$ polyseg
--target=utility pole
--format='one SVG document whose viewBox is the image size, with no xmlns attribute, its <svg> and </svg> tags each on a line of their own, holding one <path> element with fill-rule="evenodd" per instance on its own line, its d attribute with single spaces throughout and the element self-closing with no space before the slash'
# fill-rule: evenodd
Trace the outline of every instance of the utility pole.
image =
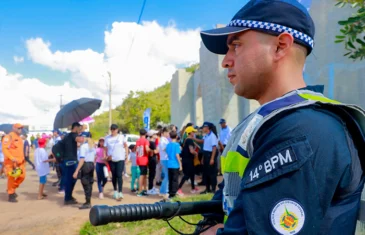
<svg viewBox="0 0 365 235">
<path fill-rule="evenodd" d="M 112 124 L 112 98 L 111 100 L 112 94 L 112 89 L 111 76 L 111 72 L 109 71 L 107 72 L 109 76 L 109 132 L 111 135 L 110 127 Z"/>
<path fill-rule="evenodd" d="M 62 109 L 62 97 L 63 95 L 61 93 L 60 98 L 60 109 Z"/>
</svg>

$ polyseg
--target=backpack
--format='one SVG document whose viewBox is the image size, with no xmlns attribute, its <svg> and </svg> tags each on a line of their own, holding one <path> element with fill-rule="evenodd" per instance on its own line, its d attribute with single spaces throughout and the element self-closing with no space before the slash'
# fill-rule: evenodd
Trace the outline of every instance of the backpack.
<svg viewBox="0 0 365 235">
<path fill-rule="evenodd" d="M 61 140 L 56 143 L 58 144 L 55 144 L 52 148 L 52 153 L 56 159 L 56 160 L 58 163 L 63 161 L 64 155 L 64 150 L 65 148 L 63 140 Z"/>
</svg>

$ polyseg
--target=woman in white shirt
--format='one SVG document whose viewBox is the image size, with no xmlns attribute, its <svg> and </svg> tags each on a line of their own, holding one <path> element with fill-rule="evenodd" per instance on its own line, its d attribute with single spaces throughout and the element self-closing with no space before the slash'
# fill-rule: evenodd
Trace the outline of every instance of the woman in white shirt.
<svg viewBox="0 0 365 235">
<path fill-rule="evenodd" d="M 124 171 L 125 163 L 125 159 L 128 158 L 128 149 L 127 142 L 123 135 L 118 133 L 118 127 L 116 124 L 112 124 L 110 128 L 111 131 L 111 135 L 107 136 L 105 139 L 104 145 L 106 149 L 106 155 L 110 164 L 112 175 L 112 181 L 114 192 L 113 198 L 119 201 L 123 198 L 122 188 L 123 184 L 123 180 L 122 176 Z"/>
<path fill-rule="evenodd" d="M 80 158 L 77 169 L 76 169 L 72 178 L 77 179 L 78 175 L 78 172 L 81 171 L 81 182 L 84 190 L 86 202 L 78 209 L 87 209 L 91 208 L 91 204 L 92 186 L 94 179 L 94 163 L 96 155 L 96 150 L 94 142 L 91 138 L 86 138 L 86 141 L 80 147 Z"/>
</svg>

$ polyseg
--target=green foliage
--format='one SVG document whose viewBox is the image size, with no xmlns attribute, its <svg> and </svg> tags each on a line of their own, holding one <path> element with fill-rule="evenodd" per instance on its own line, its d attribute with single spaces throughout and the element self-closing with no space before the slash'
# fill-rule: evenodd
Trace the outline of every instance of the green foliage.
<svg viewBox="0 0 365 235">
<path fill-rule="evenodd" d="M 170 83 L 166 83 L 166 84 L 150 92 L 139 91 L 135 92 L 131 91 L 123 101 L 122 104 L 112 111 L 112 122 L 118 124 L 123 133 L 131 133 L 135 134 L 139 133 L 139 129 L 143 127 L 143 113 L 146 108 L 151 108 L 151 120 L 150 124 L 151 128 L 155 128 L 159 122 L 169 123 L 171 118 L 170 111 Z M 101 115 L 94 117 L 95 121 L 90 127 L 91 133 L 95 139 L 105 136 L 109 129 L 109 113 L 104 111 Z"/>
<path fill-rule="evenodd" d="M 142 221 L 123 223 L 119 223 L 111 224 L 95 227 L 88 222 L 84 224 L 80 231 L 79 235 L 94 235 L 101 234 L 105 235 L 118 234 L 127 234 L 150 235 L 163 235 L 161 234 L 175 235 L 176 233 L 170 228 L 168 226 L 166 222 L 161 220 L 146 220 Z M 175 218 L 170 221 L 170 223 L 174 228 L 183 233 L 193 233 L 196 227 L 188 225 L 178 218 Z M 185 198 L 180 198 L 177 200 L 184 202 L 192 201 L 196 201 L 211 200 L 213 194 L 207 194 L 203 195 L 199 195 Z M 202 219 L 202 215 L 192 215 L 190 216 L 182 216 L 185 220 L 191 223 L 198 223 Z"/>
<path fill-rule="evenodd" d="M 345 48 L 348 52 L 344 55 L 351 59 L 356 60 L 361 60 L 365 58 L 365 36 L 363 37 L 365 30 L 365 0 L 337 0 L 336 6 L 341 8 L 347 5 L 351 5 L 352 8 L 357 8 L 357 11 L 350 17 L 346 20 L 339 21 L 338 24 L 342 26 L 340 30 L 340 35 L 337 35 L 336 38 L 335 43 L 345 43 Z"/>
<path fill-rule="evenodd" d="M 199 69 L 200 65 L 198 62 L 197 64 L 193 64 L 193 65 L 185 69 L 187 71 L 185 72 L 195 73 L 196 70 Z"/>
</svg>

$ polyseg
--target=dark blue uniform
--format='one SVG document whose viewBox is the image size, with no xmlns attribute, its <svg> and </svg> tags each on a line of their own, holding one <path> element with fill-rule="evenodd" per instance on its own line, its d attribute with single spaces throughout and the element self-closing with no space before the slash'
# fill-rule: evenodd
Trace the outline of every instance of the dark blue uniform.
<svg viewBox="0 0 365 235">
<path fill-rule="evenodd" d="M 73 178 L 73 175 L 77 168 L 78 159 L 77 158 L 77 144 L 76 139 L 79 135 L 76 133 L 72 132 L 65 136 L 63 140 L 64 144 L 64 158 L 62 164 L 62 172 L 63 170 L 62 178 L 64 185 L 65 190 L 65 194 L 64 201 L 67 202 L 73 201 L 72 193 L 77 180 Z"/>
<path fill-rule="evenodd" d="M 361 132 L 345 111 L 334 114 L 331 110 L 327 110 L 317 105 L 309 106 L 283 112 L 271 119 L 261 127 L 254 140 L 254 152 L 241 181 L 240 192 L 236 200 L 223 229 L 219 230 L 218 234 L 279 234 L 275 227 L 298 226 L 294 223 L 302 223 L 299 234 L 354 234 L 364 180 L 362 165 L 359 157 L 360 153 L 364 153 L 365 143 Z M 303 209 L 300 213 L 284 215 L 276 210 L 281 201 L 287 199 L 295 203 L 294 208 Z M 275 156 L 291 156 L 290 163 L 275 167 L 272 163 Z M 219 185 L 220 189 L 212 199 L 221 200 L 224 181 Z M 219 222 L 223 222 L 223 214 L 205 215 Z M 262 173 L 253 180 L 251 174 L 260 166 Z M 280 226 L 272 220 L 276 216 L 280 216 L 283 222 Z"/>
</svg>

